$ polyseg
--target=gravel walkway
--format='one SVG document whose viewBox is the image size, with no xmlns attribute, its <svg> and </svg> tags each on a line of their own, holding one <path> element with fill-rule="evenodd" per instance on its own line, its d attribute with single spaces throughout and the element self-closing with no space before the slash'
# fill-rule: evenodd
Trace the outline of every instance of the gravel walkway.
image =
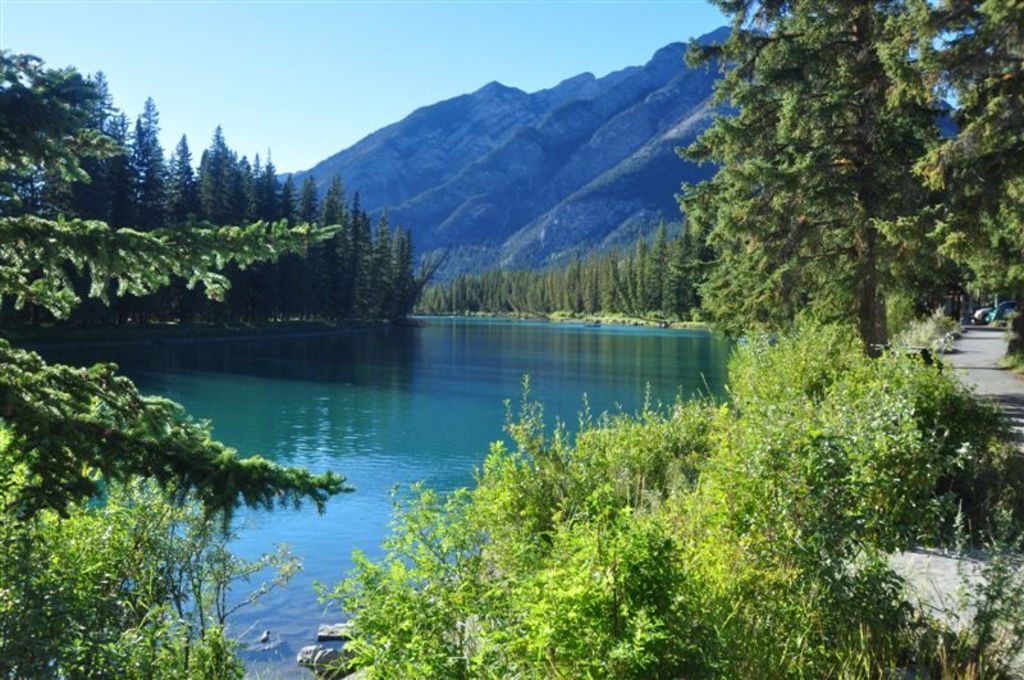
<svg viewBox="0 0 1024 680">
<path fill-rule="evenodd" d="M 949 363 L 957 369 L 962 380 L 974 388 L 979 396 L 998 401 L 1006 412 L 1019 437 L 1024 438 L 1024 378 L 998 366 L 999 362 L 1006 353 L 1007 343 L 1005 329 L 971 326 L 956 343 L 954 352 L 947 357 Z"/>
</svg>

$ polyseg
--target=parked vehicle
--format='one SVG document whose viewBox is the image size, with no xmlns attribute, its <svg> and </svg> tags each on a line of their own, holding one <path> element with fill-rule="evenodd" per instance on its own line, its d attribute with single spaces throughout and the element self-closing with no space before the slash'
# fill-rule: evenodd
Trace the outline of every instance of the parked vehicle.
<svg viewBox="0 0 1024 680">
<path fill-rule="evenodd" d="M 987 317 L 990 312 L 994 309 L 992 306 L 986 306 L 978 309 L 974 312 L 973 317 L 973 321 L 976 323 L 983 324 L 987 322 Z"/>
<path fill-rule="evenodd" d="M 1004 319 L 1011 313 L 1016 311 L 1017 305 L 1016 301 L 1004 301 L 999 304 L 986 315 L 986 322 L 989 323 Z"/>
</svg>

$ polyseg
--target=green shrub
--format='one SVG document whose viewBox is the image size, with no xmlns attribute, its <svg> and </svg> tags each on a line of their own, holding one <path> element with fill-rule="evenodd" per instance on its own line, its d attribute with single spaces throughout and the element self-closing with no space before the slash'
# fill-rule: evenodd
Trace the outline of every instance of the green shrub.
<svg viewBox="0 0 1024 680">
<path fill-rule="evenodd" d="M 253 598 L 288 579 L 298 565 L 285 551 L 252 562 L 236 559 L 225 547 L 230 537 L 220 516 L 206 514 L 195 501 L 176 502 L 153 483 L 138 480 L 107 485 L 105 497 L 68 506 L 65 517 L 47 509 L 26 520 L 17 512 L 23 485 L 37 483 L 28 478 L 12 434 L 0 424 L 0 677 L 38 677 L 199 678 L 218 680 L 241 677 L 244 669 L 223 629 L 231 610 L 226 597 L 229 583 L 250 578 L 266 568 L 276 568 L 276 577 L 253 592 Z"/>
<path fill-rule="evenodd" d="M 525 398 L 518 419 L 508 425 L 515 447 L 494 443 L 473 491 L 459 491 L 445 500 L 426 490 L 401 506 L 382 561 L 359 558 L 355 572 L 324 599 L 338 599 L 357 621 L 356 662 L 377 677 L 660 678 L 876 678 L 911 669 L 946 677 L 978 677 L 979 669 L 996 677 L 1019 642 L 1024 588 L 1012 570 L 993 571 L 992 592 L 978 594 L 976 625 L 958 633 L 912 605 L 888 560 L 892 551 L 959 540 L 1017 533 L 1020 526 L 1020 458 L 1004 444 L 999 412 L 974 400 L 950 372 L 895 353 L 873 360 L 861 355 L 855 338 L 839 328 L 806 329 L 776 342 L 755 342 L 740 350 L 731 364 L 729 403 L 692 402 L 628 417 L 582 418 L 579 434 L 545 433 L 540 407 Z"/>
</svg>

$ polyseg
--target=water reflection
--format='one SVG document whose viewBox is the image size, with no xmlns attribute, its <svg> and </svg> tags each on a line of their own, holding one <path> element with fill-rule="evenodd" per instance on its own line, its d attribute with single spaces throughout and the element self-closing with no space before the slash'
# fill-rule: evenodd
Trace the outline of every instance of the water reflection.
<svg viewBox="0 0 1024 680">
<path fill-rule="evenodd" d="M 285 542 L 304 560 L 305 569 L 291 584 L 237 615 L 234 629 L 256 637 L 266 628 L 281 636 L 282 644 L 272 651 L 248 654 L 248 661 L 291 671 L 296 648 L 309 643 L 321 616 L 337 619 L 338 613 L 323 613 L 312 591 L 313 580 L 334 584 L 349 567 L 353 548 L 376 554 L 390 519 L 392 486 L 421 481 L 444 490 L 471 483 L 473 468 L 481 463 L 490 442 L 502 436 L 506 399 L 519 400 L 521 376 L 530 374 L 535 398 L 544 402 L 547 419 L 574 424 L 586 392 L 593 412 L 640 409 L 648 384 L 652 398 L 664 402 L 709 390 L 721 394 L 729 345 L 707 333 L 484 320 L 430 319 L 421 327 L 385 328 L 307 337 L 43 348 L 50 360 L 79 364 L 114 360 L 146 392 L 165 395 L 182 403 L 193 415 L 213 421 L 217 437 L 247 453 L 259 453 L 282 463 L 345 473 L 358 491 L 332 500 L 321 517 L 312 509 L 240 514 L 237 552 L 252 557 Z"/>
</svg>

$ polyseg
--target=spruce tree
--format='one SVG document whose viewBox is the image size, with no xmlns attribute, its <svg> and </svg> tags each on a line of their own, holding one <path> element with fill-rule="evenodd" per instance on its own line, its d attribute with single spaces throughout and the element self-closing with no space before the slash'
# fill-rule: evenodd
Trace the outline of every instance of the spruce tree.
<svg viewBox="0 0 1024 680">
<path fill-rule="evenodd" d="M 392 305 L 388 318 L 393 320 L 403 317 L 409 313 L 416 302 L 415 297 L 417 288 L 413 272 L 413 249 L 412 242 L 409 232 L 403 229 L 398 229 L 392 242 L 391 263 L 393 278 Z"/>
<path fill-rule="evenodd" d="M 290 173 L 281 186 L 279 200 L 279 217 L 286 220 L 293 225 L 300 223 L 297 200 L 296 189 L 293 177 Z"/>
<path fill-rule="evenodd" d="M 228 147 L 224 138 L 222 128 L 218 125 L 215 130 L 210 147 L 202 153 L 199 167 L 198 190 L 199 202 L 203 218 L 214 224 L 232 224 L 233 212 L 229 193 L 233 178 L 235 162 L 231 151 Z"/>
<path fill-rule="evenodd" d="M 136 206 L 135 221 L 137 227 L 147 230 L 163 226 L 166 220 L 167 200 L 167 174 L 163 150 L 159 140 L 159 116 L 153 98 L 148 98 L 145 103 L 143 112 L 136 121 L 132 146 L 131 164 L 136 196 Z"/>
<path fill-rule="evenodd" d="M 649 310 L 654 312 L 665 313 L 665 290 L 668 271 L 668 245 L 667 228 L 663 220 L 656 231 L 650 254 L 650 261 L 647 271 L 648 281 L 647 286 L 649 293 Z"/>
<path fill-rule="evenodd" d="M 707 233 L 718 257 L 704 290 L 708 313 L 724 328 L 740 332 L 758 324 L 783 325 L 808 306 L 825 319 L 854 319 L 866 352 L 887 343 L 885 296 L 900 287 L 904 271 L 928 252 L 919 212 L 926 198 L 911 170 L 937 132 L 928 92 L 914 59 L 915 38 L 906 1 L 879 3 L 867 1 L 767 3 L 723 1 L 714 3 L 732 17 L 733 31 L 723 45 L 691 45 L 690 63 L 724 67 L 726 73 L 715 88 L 718 102 L 729 107 L 686 153 L 692 159 L 720 164 L 713 180 L 684 188 L 683 204 L 690 224 Z"/>
<path fill-rule="evenodd" d="M 943 194 L 939 223 L 934 235 L 944 253 L 970 265 L 978 286 L 992 292 L 1010 293 L 1020 300 L 1024 295 L 1024 128 L 1024 4 L 1008 0 L 944 0 L 928 6 L 920 15 L 926 30 L 922 38 L 922 49 L 930 76 L 940 84 L 940 93 L 957 102 L 951 114 L 957 125 L 957 131 L 934 146 L 916 168 L 929 186 Z M 1015 317 L 1010 352 L 1024 352 L 1024 314 Z"/>
<path fill-rule="evenodd" d="M 72 210 L 75 215 L 89 219 L 109 220 L 112 195 L 108 166 L 109 158 L 84 157 L 81 161 L 81 167 L 88 176 L 88 181 L 80 180 L 75 182 L 72 187 Z M 116 111 L 106 78 L 102 72 L 98 72 L 92 80 L 96 95 L 95 101 L 83 103 L 88 111 L 87 128 L 101 135 L 110 135 L 114 122 Z"/>
<path fill-rule="evenodd" d="M 396 291 L 395 282 L 395 274 L 392 261 L 392 234 L 386 211 L 378 222 L 372 245 L 370 259 L 370 273 L 372 281 L 368 296 L 369 318 L 377 319 L 390 318 L 389 302 L 394 296 Z"/>
<path fill-rule="evenodd" d="M 168 206 L 169 218 L 173 224 L 179 225 L 198 215 L 199 209 L 199 200 L 195 175 L 192 163 L 192 155 L 185 135 L 182 135 L 172 154 L 168 171 Z"/>
<path fill-rule="evenodd" d="M 300 222 L 311 224 L 318 223 L 320 212 L 315 181 L 312 176 L 307 175 L 302 184 L 298 201 L 298 215 Z"/>
<path fill-rule="evenodd" d="M 134 224 L 136 215 L 136 182 L 129 147 L 129 123 L 125 114 L 119 113 L 113 120 L 110 129 L 110 138 L 117 144 L 118 152 L 110 157 L 106 161 L 111 198 L 108 220 L 111 227 L 120 228 Z"/>
<path fill-rule="evenodd" d="M 372 222 L 370 216 L 362 210 L 359 192 L 354 195 L 350 210 L 350 228 L 345 231 L 350 237 L 346 243 L 348 250 L 347 257 L 343 260 L 346 272 L 346 282 L 349 283 L 350 297 L 346 308 L 354 318 L 363 319 L 372 318 L 373 277 L 372 266 Z"/>
</svg>

